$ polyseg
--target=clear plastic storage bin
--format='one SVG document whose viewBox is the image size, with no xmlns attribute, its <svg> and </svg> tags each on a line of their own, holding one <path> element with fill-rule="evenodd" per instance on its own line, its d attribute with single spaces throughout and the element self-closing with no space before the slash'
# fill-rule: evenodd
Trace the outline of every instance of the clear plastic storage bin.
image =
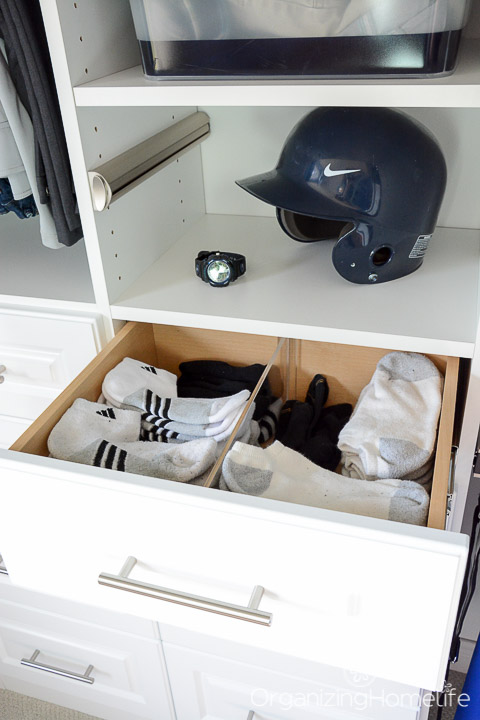
<svg viewBox="0 0 480 720">
<path fill-rule="evenodd" d="M 145 74 L 148 78 L 171 77 L 181 78 L 230 77 L 365 77 L 446 75 L 454 70 L 461 32 L 466 20 L 471 0 L 130 0 L 137 36 L 140 44 Z"/>
</svg>

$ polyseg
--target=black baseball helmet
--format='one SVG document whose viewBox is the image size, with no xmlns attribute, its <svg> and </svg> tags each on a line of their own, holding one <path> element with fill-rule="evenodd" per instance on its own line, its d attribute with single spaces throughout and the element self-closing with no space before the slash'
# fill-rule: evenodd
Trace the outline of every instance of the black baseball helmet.
<svg viewBox="0 0 480 720">
<path fill-rule="evenodd" d="M 237 181 L 238 185 L 256 197 L 276 207 L 278 220 L 283 230 L 293 239 L 303 242 L 336 239 L 332 254 L 333 264 L 341 276 L 354 283 L 386 282 L 409 274 L 420 267 L 436 224 L 445 189 L 447 172 L 444 156 L 434 136 L 419 123 L 401 112 L 383 108 L 334 108 L 317 108 L 299 121 L 286 140 L 276 168 L 272 171 Z"/>
</svg>

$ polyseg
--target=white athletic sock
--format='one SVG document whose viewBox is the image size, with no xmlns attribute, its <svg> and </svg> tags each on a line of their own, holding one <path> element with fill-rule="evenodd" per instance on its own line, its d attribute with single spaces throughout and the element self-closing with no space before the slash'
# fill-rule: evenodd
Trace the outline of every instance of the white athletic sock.
<svg viewBox="0 0 480 720">
<path fill-rule="evenodd" d="M 250 393 L 246 390 L 232 396 L 212 399 L 182 398 L 165 399 L 157 397 L 147 390 L 142 403 L 145 409 L 143 416 L 144 421 L 156 427 L 158 432 L 164 434 L 167 430 L 182 436 L 205 437 L 213 437 L 219 441 L 229 436 L 244 409 Z"/>
<path fill-rule="evenodd" d="M 51 454 L 55 457 L 62 459 L 85 446 L 93 439 L 104 438 L 113 443 L 120 442 L 132 442 L 139 441 L 141 433 L 141 414 L 136 411 L 128 410 L 123 410 L 99 403 L 94 403 L 80 398 L 75 400 L 73 404 L 65 413 L 52 430 L 48 439 L 48 447 Z"/>
<path fill-rule="evenodd" d="M 252 445 L 258 445 L 260 430 L 258 422 L 253 419 L 244 430 L 238 435 L 237 440 L 239 442 Z M 191 481 L 189 484 L 204 485 L 211 469 L 210 467 L 205 473 Z M 216 454 L 215 460 L 217 460 L 220 456 L 224 449 L 227 440 L 217 443 Z M 220 483 L 222 482 L 222 478 L 220 476 Z M 221 488 L 225 490 L 229 488 Z"/>
<path fill-rule="evenodd" d="M 244 409 L 243 406 L 226 418 L 223 422 L 204 426 L 193 425 L 184 423 L 178 423 L 158 418 L 147 413 L 142 414 L 142 439 L 155 440 L 166 442 L 185 442 L 194 438 L 205 437 L 211 437 L 219 444 L 230 437 L 240 416 Z M 239 434 L 243 434 L 251 423 L 255 409 L 255 405 L 253 402 L 239 430 Z M 256 440 L 260 435 L 260 429 L 258 423 L 251 429 L 257 433 Z"/>
<path fill-rule="evenodd" d="M 174 374 L 128 357 L 125 358 L 105 376 L 102 387 L 103 394 L 108 403 L 120 408 L 131 409 L 140 409 L 138 399 L 143 397 L 144 391 L 147 389 L 159 396 L 165 398 L 177 397 L 177 378 Z"/>
<path fill-rule="evenodd" d="M 385 478 L 420 479 L 423 475 L 423 482 L 428 482 L 436 439 L 437 427 L 442 398 L 443 378 L 435 366 L 427 357 L 415 353 L 391 352 L 381 359 L 369 384 L 363 389 L 350 419 L 340 433 L 338 446 L 342 452 L 343 473 L 350 477 L 370 480 Z"/>
<path fill-rule="evenodd" d="M 300 454 L 277 441 L 265 449 L 236 442 L 224 460 L 220 487 L 236 492 L 340 511 L 420 525 L 426 525 L 429 502 L 428 492 L 416 482 L 393 479 L 378 480 L 373 482 L 347 478 L 316 465 Z"/>
<path fill-rule="evenodd" d="M 186 482 L 204 473 L 215 462 L 217 445 L 213 439 L 203 438 L 181 444 L 169 445 L 157 442 L 144 442 L 140 440 L 141 422 L 141 414 L 135 411 L 113 408 L 81 399 L 77 399 L 52 430 L 48 440 L 48 447 L 51 455 L 59 459 L 160 478 Z"/>
</svg>

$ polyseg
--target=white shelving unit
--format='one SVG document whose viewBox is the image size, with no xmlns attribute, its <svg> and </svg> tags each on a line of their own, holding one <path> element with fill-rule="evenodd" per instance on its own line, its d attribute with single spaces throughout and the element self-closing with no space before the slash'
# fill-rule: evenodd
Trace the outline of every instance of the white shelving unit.
<svg viewBox="0 0 480 720">
<path fill-rule="evenodd" d="M 480 96 L 480 31 L 463 43 L 457 71 L 449 78 L 416 80 L 153 82 L 143 78 L 128 0 L 41 0 L 86 242 L 67 256 L 79 272 L 70 282 L 60 263 L 54 270 L 59 284 L 43 268 L 41 256 L 31 261 L 41 275 L 40 285 L 26 279 L 39 306 L 44 302 L 85 303 L 103 318 L 107 335 L 113 336 L 114 321 L 130 320 L 263 336 L 292 338 L 375 348 L 407 350 L 462 358 L 471 375 L 456 468 L 455 501 L 447 530 L 460 531 L 480 417 L 480 205 L 478 195 Z M 43 536 L 60 567 L 70 572 L 72 545 L 58 546 L 52 536 L 75 534 L 73 552 L 78 554 L 76 522 L 88 514 L 94 520 L 75 567 L 79 598 L 88 603 L 104 602 L 95 567 L 99 557 L 108 561 L 102 570 L 115 569 L 117 548 L 107 546 L 106 537 L 141 559 L 135 572 L 157 584 L 163 573 L 165 587 L 185 569 L 197 595 L 207 596 L 223 561 L 232 603 L 253 567 L 256 573 L 270 565 L 257 550 L 263 543 L 265 513 L 270 512 L 268 530 L 278 550 L 270 587 L 281 577 L 280 590 L 267 598 L 276 611 L 287 605 L 287 623 L 279 616 L 293 639 L 300 637 L 318 660 L 308 634 L 317 610 L 336 656 L 323 659 L 340 666 L 354 643 L 353 665 L 362 662 L 362 655 L 375 654 L 374 672 L 381 676 L 384 652 L 367 651 L 369 624 L 384 623 L 385 633 L 378 633 L 387 653 L 400 638 L 408 617 L 394 627 L 389 614 L 363 622 L 360 597 L 390 598 L 396 583 L 408 575 L 410 593 L 421 586 L 434 604 L 446 585 L 441 573 L 447 563 L 450 585 L 440 602 L 444 627 L 452 623 L 460 576 L 456 569 L 463 539 L 438 528 L 416 528 L 398 523 L 370 528 L 372 518 L 335 517 L 304 506 L 256 507 L 257 498 L 230 495 L 156 479 L 97 477 L 97 468 L 64 468 L 49 459 L 28 453 L 2 455 L 10 497 L 19 499 L 25 487 L 39 505 L 45 492 L 62 508 L 75 507 L 75 513 L 58 513 L 53 501 L 45 511 L 56 513 Z M 434 131 L 446 155 L 449 179 L 439 224 L 422 267 L 411 276 L 377 286 L 352 285 L 336 274 L 331 261 L 331 243 L 297 244 L 281 231 L 270 208 L 239 189 L 234 180 L 273 168 L 285 137 L 298 119 L 318 105 L 386 106 L 402 109 Z M 87 172 L 199 108 L 211 117 L 211 137 L 116 201 L 102 214 L 93 213 Z M 194 258 L 200 249 L 242 251 L 247 257 L 247 274 L 226 289 L 214 290 L 195 277 Z M 167 561 L 157 555 L 184 523 L 196 533 L 199 513 L 207 546 L 214 546 L 219 536 L 242 538 L 247 549 L 236 547 L 233 582 L 231 556 L 218 560 L 206 553 L 196 568 L 186 543 L 174 543 Z M 308 568 L 316 554 L 320 523 L 323 542 L 332 543 L 331 578 L 348 562 L 353 575 L 342 576 L 322 610 L 315 606 L 319 584 Z M 15 541 L 12 517 L 8 551 L 27 579 L 33 568 L 34 582 L 45 583 L 44 569 Z M 199 619 L 182 606 L 166 606 L 162 623 L 197 633 Z M 259 628 L 225 628 L 225 635 L 237 644 L 264 647 Z M 435 634 L 435 607 L 421 652 L 446 656 L 448 640 Z M 422 674 L 428 665 L 419 655 L 409 681 L 441 683 L 443 667 L 435 678 Z M 53 564 L 46 572 L 48 590 L 61 596 L 65 576 Z M 125 599 L 125 612 L 142 615 L 144 598 Z M 329 612 L 339 625 L 358 633 L 358 643 L 332 625 L 328 627 Z M 208 617 L 201 629 L 214 637 L 220 617 Z M 300 600 L 292 591 L 296 577 L 308 611 L 299 617 Z M 401 658 L 390 658 L 389 679 L 396 682 Z M 146 328 L 127 328 L 125 344 Z M 293 580 L 283 572 L 283 557 L 294 567 Z M 287 652 L 281 633 L 274 652 Z M 395 597 L 397 617 L 401 615 L 403 597 Z M 5 277 L 7 304 L 14 293 Z M 30 519 L 35 528 L 37 507 L 32 503 Z M 475 18 L 480 20 L 480 0 L 475 1 Z M 305 649 L 292 653 L 292 665 Z M 299 563 L 299 548 L 309 549 Z M 443 451 L 448 469 L 449 443 Z M 362 567 L 364 546 L 369 558 Z M 436 579 L 430 585 L 425 569 Z M 23 287 L 17 296 L 29 298 Z M 18 247 L 11 262 L 22 255 Z"/>
<path fill-rule="evenodd" d="M 331 260 L 332 242 L 316 244 L 295 244 L 283 233 L 274 218 L 207 214 L 196 223 L 149 268 L 121 294 L 111 307 L 115 318 L 255 333 L 468 357 L 473 357 L 477 319 L 478 268 L 480 253 L 478 231 L 438 229 L 424 268 L 399 282 L 375 287 L 349 284 L 335 272 Z M 247 274 L 226 290 L 213 291 L 192 273 L 193 260 L 200 249 L 215 248 L 233 251 L 240 248 L 247 258 Z"/>
<path fill-rule="evenodd" d="M 127 0 L 103 0 L 93 11 L 93 0 L 72 3 L 58 0 L 57 7 L 43 0 L 42 7 L 49 37 L 85 233 L 85 243 L 98 310 L 106 319 L 150 321 L 446 354 L 471 359 L 472 374 L 457 465 L 456 510 L 450 521 L 452 529 L 460 530 L 480 414 L 480 352 L 478 348 L 480 253 L 480 208 L 476 190 L 480 151 L 477 126 L 480 120 L 479 1 L 475 5 L 472 20 L 462 45 L 456 73 L 441 79 L 310 81 L 147 81 L 143 76 Z M 422 268 L 411 276 L 379 287 L 352 286 L 336 274 L 331 264 L 329 243 L 306 247 L 291 241 L 275 226 L 272 209 L 247 195 L 233 181 L 274 167 L 282 142 L 297 120 L 316 105 L 388 106 L 403 109 L 429 127 L 436 135 L 446 155 L 449 180 L 437 230 Z M 93 214 L 86 171 L 198 108 L 211 115 L 211 137 L 100 214 Z M 193 261 L 199 249 L 233 249 L 247 254 L 247 275 L 225 291 L 213 291 L 194 276 Z"/>
<path fill-rule="evenodd" d="M 450 77 L 433 79 L 342 80 L 313 81 L 309 80 L 281 81 L 203 81 L 147 80 L 140 65 L 77 85 L 74 89 L 75 103 L 79 106 L 108 106 L 113 107 L 182 105 L 188 96 L 188 104 L 198 105 L 237 106 L 293 106 L 326 105 L 411 107 L 465 107 L 478 108 L 480 104 L 480 71 L 478 64 L 480 40 L 468 39 L 462 46 L 456 71 Z"/>
</svg>

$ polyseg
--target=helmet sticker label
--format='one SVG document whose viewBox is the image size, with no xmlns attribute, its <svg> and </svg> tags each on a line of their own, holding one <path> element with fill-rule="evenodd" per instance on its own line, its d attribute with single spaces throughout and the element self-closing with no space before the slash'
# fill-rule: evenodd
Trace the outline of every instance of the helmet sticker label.
<svg viewBox="0 0 480 720">
<path fill-rule="evenodd" d="M 331 170 L 331 162 L 324 168 L 324 175 L 327 177 L 334 177 L 340 175 L 355 173 L 360 172 L 362 169 L 349 169 Z"/>
<path fill-rule="evenodd" d="M 424 256 L 428 248 L 429 242 L 432 236 L 431 234 L 429 235 L 420 235 L 417 239 L 409 255 L 409 259 L 414 259 L 419 258 Z"/>
</svg>

